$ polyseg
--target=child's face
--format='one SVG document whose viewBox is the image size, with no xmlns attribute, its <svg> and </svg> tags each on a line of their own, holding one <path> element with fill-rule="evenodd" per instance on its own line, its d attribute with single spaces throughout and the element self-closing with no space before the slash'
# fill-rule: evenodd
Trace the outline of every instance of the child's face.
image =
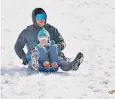
<svg viewBox="0 0 115 99">
<path fill-rule="evenodd" d="M 39 44 L 46 45 L 48 44 L 48 40 L 44 39 L 43 39 L 39 41 L 41 43 Z"/>
</svg>

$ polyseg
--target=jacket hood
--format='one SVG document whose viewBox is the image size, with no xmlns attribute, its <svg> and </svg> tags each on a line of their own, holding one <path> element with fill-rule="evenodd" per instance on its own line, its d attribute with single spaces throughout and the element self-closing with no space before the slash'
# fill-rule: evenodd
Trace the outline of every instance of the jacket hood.
<svg viewBox="0 0 115 99">
<path fill-rule="evenodd" d="M 46 14 L 46 18 L 45 23 L 47 19 L 47 15 L 45 11 L 43 10 L 45 9 L 39 8 L 35 8 L 32 12 L 32 20 L 34 25 L 38 26 L 36 22 L 36 20 L 35 16 L 38 14 Z"/>
</svg>

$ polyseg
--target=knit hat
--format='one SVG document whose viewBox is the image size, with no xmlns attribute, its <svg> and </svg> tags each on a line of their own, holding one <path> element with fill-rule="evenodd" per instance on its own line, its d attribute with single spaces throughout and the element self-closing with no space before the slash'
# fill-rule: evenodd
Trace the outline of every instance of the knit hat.
<svg viewBox="0 0 115 99">
<path fill-rule="evenodd" d="M 36 16 L 36 20 L 46 20 L 46 14 L 37 14 Z"/>
<path fill-rule="evenodd" d="M 50 38 L 49 33 L 46 29 L 42 28 L 38 33 L 37 38 L 38 41 L 43 39 L 47 39 L 49 42 Z"/>
</svg>

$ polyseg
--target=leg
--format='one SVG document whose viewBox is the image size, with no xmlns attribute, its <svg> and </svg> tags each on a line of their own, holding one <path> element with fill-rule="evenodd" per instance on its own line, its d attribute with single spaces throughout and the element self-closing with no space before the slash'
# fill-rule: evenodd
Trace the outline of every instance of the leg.
<svg viewBox="0 0 115 99">
<path fill-rule="evenodd" d="M 68 71 L 72 69 L 72 63 L 70 62 L 65 61 L 64 59 L 58 56 L 58 52 L 56 47 L 54 46 L 50 46 L 49 51 L 50 53 L 49 57 L 50 55 L 50 59 L 51 63 L 56 62 L 57 62 L 60 67 L 63 71 Z"/>
<path fill-rule="evenodd" d="M 64 71 L 68 71 L 72 70 L 72 62 L 65 61 L 65 60 L 61 58 L 59 61 L 59 67 Z"/>
<path fill-rule="evenodd" d="M 38 70 L 39 68 L 39 64 L 43 64 L 44 61 L 48 61 L 48 56 L 46 51 L 45 48 L 37 48 L 39 49 L 34 49 L 31 53 L 31 59 L 29 63 L 28 67 L 34 70 Z"/>
<path fill-rule="evenodd" d="M 31 60 L 29 62 L 28 68 L 29 66 L 29 68 L 34 70 L 38 70 L 39 65 L 38 60 L 39 59 L 38 55 L 38 51 L 39 50 L 35 49 L 31 51 Z"/>
<path fill-rule="evenodd" d="M 49 48 L 49 52 L 48 55 L 49 53 L 50 62 L 52 63 L 56 62 L 57 64 L 59 60 L 57 59 L 59 58 L 57 48 L 54 46 L 50 46 Z"/>
<path fill-rule="evenodd" d="M 59 64 L 60 68 L 64 71 L 77 70 L 82 62 L 83 62 L 83 58 L 84 58 L 83 54 L 81 52 L 77 54 L 75 58 L 72 62 L 68 62 L 62 59 L 59 60 Z"/>
<path fill-rule="evenodd" d="M 45 61 L 49 61 L 48 55 L 46 49 L 44 48 L 38 48 L 39 60 L 40 63 L 43 63 Z"/>
</svg>

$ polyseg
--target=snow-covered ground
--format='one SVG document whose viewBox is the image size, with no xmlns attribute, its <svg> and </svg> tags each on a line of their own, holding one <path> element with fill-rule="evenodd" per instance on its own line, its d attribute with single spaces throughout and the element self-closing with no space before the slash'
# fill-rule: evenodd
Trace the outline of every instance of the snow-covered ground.
<svg viewBox="0 0 115 99">
<path fill-rule="evenodd" d="M 0 87 L 1 93 L 1 99 L 115 99 L 115 93 L 109 95 L 109 91 L 115 90 L 115 1 L 113 0 L 2 0 L 2 32 L 1 37 L 2 35 L 1 52 L 1 62 L 2 60 L 1 67 L 1 83 Z M 32 10 L 37 7 L 41 7 L 45 9 L 48 14 L 48 23 L 58 28 L 58 29 L 63 36 L 66 42 L 67 46 L 65 50 L 64 49 L 65 54 L 69 57 L 74 58 L 79 51 L 83 52 L 85 57 L 84 61 L 77 72 L 62 72 L 61 70 L 57 73 L 50 74 L 38 73 L 28 74 L 27 70 L 27 66 L 22 66 L 21 62 L 16 55 L 14 49 L 14 45 L 18 36 L 23 29 L 28 25 L 32 24 L 31 14 Z"/>
</svg>

